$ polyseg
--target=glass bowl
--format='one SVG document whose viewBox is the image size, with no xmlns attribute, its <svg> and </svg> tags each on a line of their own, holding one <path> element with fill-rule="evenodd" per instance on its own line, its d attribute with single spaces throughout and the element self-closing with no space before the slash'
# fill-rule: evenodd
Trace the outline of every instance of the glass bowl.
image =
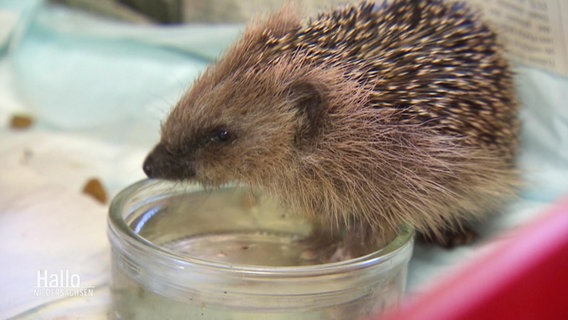
<svg viewBox="0 0 568 320">
<path fill-rule="evenodd" d="M 244 187 L 227 187 L 208 192 L 196 186 L 153 180 L 143 180 L 128 187 L 116 196 L 111 203 L 108 234 L 112 251 L 111 317 L 117 319 L 362 319 L 398 305 L 403 295 L 406 283 L 408 261 L 412 255 L 413 231 L 404 227 L 394 240 L 382 248 L 365 256 L 340 262 L 319 264 L 309 259 L 309 243 L 301 240 L 309 236 L 312 228 L 310 222 L 285 211 L 269 198 Z"/>
</svg>

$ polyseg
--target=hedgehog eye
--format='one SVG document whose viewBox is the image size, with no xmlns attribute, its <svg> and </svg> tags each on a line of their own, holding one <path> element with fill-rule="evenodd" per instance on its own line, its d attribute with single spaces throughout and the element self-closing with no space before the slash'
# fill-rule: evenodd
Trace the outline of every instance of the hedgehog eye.
<svg viewBox="0 0 568 320">
<path fill-rule="evenodd" d="M 221 141 L 228 141 L 230 139 L 230 135 L 228 131 L 224 129 L 220 129 L 217 133 L 217 138 Z"/>
<path fill-rule="evenodd" d="M 225 142 L 229 141 L 232 137 L 230 133 L 227 129 L 223 128 L 221 128 L 214 131 L 211 136 L 211 140 L 214 141 Z"/>
</svg>

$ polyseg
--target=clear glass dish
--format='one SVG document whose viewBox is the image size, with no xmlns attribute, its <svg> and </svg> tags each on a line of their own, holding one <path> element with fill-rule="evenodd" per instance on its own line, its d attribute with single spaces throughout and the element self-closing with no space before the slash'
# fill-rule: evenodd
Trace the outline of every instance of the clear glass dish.
<svg viewBox="0 0 568 320">
<path fill-rule="evenodd" d="M 312 227 L 309 222 L 282 210 L 271 200 L 243 187 L 229 187 L 207 192 L 197 187 L 150 180 L 143 180 L 125 189 L 113 199 L 110 210 L 108 233 L 112 250 L 112 318 L 123 319 L 362 319 L 397 305 L 402 298 L 406 282 L 408 262 L 412 254 L 413 232 L 409 229 L 402 229 L 399 235 L 388 245 L 366 256 L 335 263 L 317 264 L 308 258 L 309 245 L 301 240 L 309 235 Z"/>
</svg>

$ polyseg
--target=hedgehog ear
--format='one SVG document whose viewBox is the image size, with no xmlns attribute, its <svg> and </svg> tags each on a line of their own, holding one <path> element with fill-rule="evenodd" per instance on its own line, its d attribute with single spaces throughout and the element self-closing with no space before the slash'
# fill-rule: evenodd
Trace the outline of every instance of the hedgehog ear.
<svg viewBox="0 0 568 320">
<path fill-rule="evenodd" d="M 324 101 L 323 90 L 312 82 L 305 81 L 294 82 L 290 87 L 290 97 L 293 102 L 295 108 L 298 108 L 298 114 L 305 119 L 299 122 L 303 123 L 298 133 L 301 137 L 307 135 L 312 136 L 316 133 L 322 122 L 324 109 Z"/>
</svg>

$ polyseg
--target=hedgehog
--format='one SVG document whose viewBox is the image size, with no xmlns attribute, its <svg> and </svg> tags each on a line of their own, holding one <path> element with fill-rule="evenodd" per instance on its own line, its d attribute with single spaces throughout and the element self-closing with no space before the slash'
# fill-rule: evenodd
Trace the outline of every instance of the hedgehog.
<svg viewBox="0 0 568 320">
<path fill-rule="evenodd" d="M 143 171 L 151 178 L 198 182 L 209 189 L 235 182 L 261 190 L 278 199 L 283 206 L 314 221 L 316 237 L 340 239 L 331 257 L 346 259 L 367 253 L 378 244 L 390 241 L 403 226 L 410 226 L 428 238 L 446 244 L 469 228 L 472 223 L 498 211 L 514 194 L 518 183 L 515 157 L 519 124 L 512 72 L 494 31 L 474 12 L 461 3 L 432 0 L 397 0 L 378 4 L 366 1 L 337 8 L 303 21 L 288 4 L 266 19 L 249 24 L 242 36 L 219 60 L 204 71 L 182 97 L 162 124 L 160 141 L 143 162 Z"/>
</svg>

